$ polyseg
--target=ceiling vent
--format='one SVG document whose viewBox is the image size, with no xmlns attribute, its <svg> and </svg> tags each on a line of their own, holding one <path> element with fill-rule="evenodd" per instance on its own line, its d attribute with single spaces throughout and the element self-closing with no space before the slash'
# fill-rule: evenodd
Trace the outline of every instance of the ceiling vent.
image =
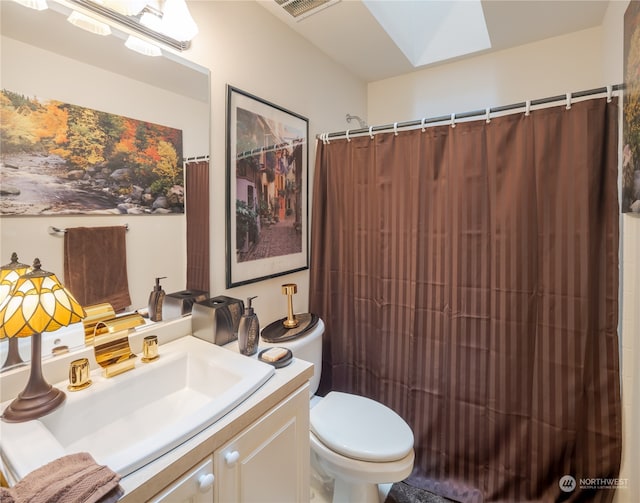
<svg viewBox="0 0 640 503">
<path fill-rule="evenodd" d="M 341 0 L 273 0 L 290 15 L 298 21 L 299 21 L 328 7 L 340 1 Z"/>
</svg>

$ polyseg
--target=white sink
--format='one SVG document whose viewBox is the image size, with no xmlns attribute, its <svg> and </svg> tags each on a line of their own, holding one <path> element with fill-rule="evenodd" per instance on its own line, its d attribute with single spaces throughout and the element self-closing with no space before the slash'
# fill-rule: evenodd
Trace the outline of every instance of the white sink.
<svg viewBox="0 0 640 503">
<path fill-rule="evenodd" d="M 0 451 L 3 460 L 14 475 L 19 478 L 52 460 L 73 452 L 89 452 L 99 464 L 104 464 L 124 476 L 154 460 L 211 425 L 246 399 L 273 375 L 274 367 L 187 335 L 187 337 L 159 346 L 160 359 L 150 363 L 142 363 L 139 358 L 134 369 L 109 379 L 103 377 L 100 369 L 91 373 L 92 385 L 87 389 L 75 392 L 66 392 L 67 399 L 60 408 L 37 420 L 20 423 L 0 422 Z M 56 385 L 59 389 L 66 390 L 67 381 Z"/>
</svg>

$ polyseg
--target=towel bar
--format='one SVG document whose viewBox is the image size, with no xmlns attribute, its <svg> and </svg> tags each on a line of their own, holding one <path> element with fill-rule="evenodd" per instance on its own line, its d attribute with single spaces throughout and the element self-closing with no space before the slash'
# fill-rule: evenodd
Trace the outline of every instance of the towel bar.
<svg viewBox="0 0 640 503">
<path fill-rule="evenodd" d="M 58 233 L 62 233 L 63 234 L 67 232 L 67 228 L 59 228 L 52 226 L 51 225 L 48 229 L 49 234 L 53 235 Z M 128 232 L 129 228 L 128 224 L 124 224 L 125 228 Z"/>
</svg>

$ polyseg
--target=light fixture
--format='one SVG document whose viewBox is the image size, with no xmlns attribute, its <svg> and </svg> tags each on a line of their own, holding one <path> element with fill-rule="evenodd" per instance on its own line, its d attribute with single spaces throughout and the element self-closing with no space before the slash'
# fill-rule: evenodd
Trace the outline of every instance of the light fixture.
<svg viewBox="0 0 640 503">
<path fill-rule="evenodd" d="M 190 13 L 185 0 L 159 0 L 155 1 L 145 0 L 56 0 L 67 3 L 80 11 L 91 15 L 95 14 L 97 18 L 103 20 L 111 26 L 116 34 L 133 35 L 145 40 L 180 51 L 188 50 L 191 44 L 190 40 L 198 33 L 198 28 Z M 153 13 L 160 19 L 152 19 Z"/>
<path fill-rule="evenodd" d="M 162 53 L 161 49 L 155 45 L 145 41 L 137 37 L 130 35 L 125 42 L 125 46 L 130 49 L 146 56 L 151 56 L 153 57 L 160 56 Z"/>
<path fill-rule="evenodd" d="M 100 3 L 113 10 L 117 12 L 126 16 L 134 16 L 140 13 L 145 7 L 147 3 L 147 0 L 100 0 L 102 1 L 92 0 L 97 3 Z"/>
<path fill-rule="evenodd" d="M 46 0 L 13 0 L 17 3 L 26 7 L 36 10 L 40 11 L 48 9 L 48 5 Z"/>
<path fill-rule="evenodd" d="M 176 40 L 184 42 L 192 40 L 198 33 L 198 28 L 190 13 L 185 0 L 166 0 L 164 6 L 160 32 Z"/>
<path fill-rule="evenodd" d="M 62 404 L 66 397 L 63 392 L 47 383 L 42 374 L 41 355 L 41 332 L 50 332 L 79 321 L 85 316 L 84 310 L 71 294 L 64 287 L 53 273 L 41 270 L 40 260 L 36 258 L 33 265 L 33 270 L 20 276 L 4 301 L 0 306 L 0 338 L 26 337 L 31 336 L 31 367 L 28 381 L 23 391 L 7 406 L 2 415 L 3 420 L 9 422 L 21 422 L 36 419 L 54 410 Z"/>
<path fill-rule="evenodd" d="M 0 305 L 8 297 L 9 293 L 16 283 L 18 278 L 29 270 L 30 266 L 18 262 L 18 256 L 14 251 L 11 256 L 11 262 L 1 267 L 0 268 Z M 15 338 L 10 338 L 8 342 L 8 349 L 6 358 L 1 369 L 6 369 L 24 363 L 19 353 L 18 340 Z"/>
<path fill-rule="evenodd" d="M 77 11 L 72 11 L 67 19 L 71 24 L 94 34 L 105 36 L 112 34 L 109 25 Z"/>
<path fill-rule="evenodd" d="M 147 5 L 140 15 L 140 23 L 150 29 L 158 32 L 161 31 L 162 19 L 163 16 L 161 12 L 151 8 Z"/>
</svg>

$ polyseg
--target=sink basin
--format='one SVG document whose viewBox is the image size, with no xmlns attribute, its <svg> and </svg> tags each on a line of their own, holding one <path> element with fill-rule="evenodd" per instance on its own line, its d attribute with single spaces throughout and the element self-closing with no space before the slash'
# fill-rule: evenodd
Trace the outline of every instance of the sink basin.
<svg viewBox="0 0 640 503">
<path fill-rule="evenodd" d="M 166 453 L 214 423 L 246 399 L 273 375 L 274 367 L 193 337 L 187 336 L 159 347 L 160 359 L 150 363 L 143 363 L 138 359 L 135 369 L 109 379 L 103 377 L 100 369 L 91 372 L 92 386 L 77 392 L 67 392 L 67 399 L 60 408 L 37 420 L 20 423 L 8 423 L 0 421 L 0 450 L 3 460 L 14 475 L 19 478 L 52 460 L 73 452 L 89 452 L 99 464 L 104 464 L 121 475 L 125 476 Z M 67 382 L 56 384 L 59 389 L 66 390 Z"/>
</svg>

